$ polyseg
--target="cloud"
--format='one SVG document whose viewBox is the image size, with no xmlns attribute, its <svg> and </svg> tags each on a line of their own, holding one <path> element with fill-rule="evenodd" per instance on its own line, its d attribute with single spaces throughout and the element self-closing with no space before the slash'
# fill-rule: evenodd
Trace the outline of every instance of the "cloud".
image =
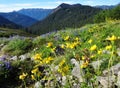
<svg viewBox="0 0 120 88">
<path fill-rule="evenodd" d="M 12 4 L 8 4 L 10 5 L 6 4 L 0 4 L 0 12 L 10 12 L 14 10 L 19 10 L 23 8 L 50 8 L 48 9 L 53 8 L 54 8 L 54 4 L 52 7 L 52 5 L 48 5 L 46 6 L 42 3 L 16 3 Z"/>
<path fill-rule="evenodd" d="M 95 6 L 94 5 L 96 4 L 94 0 L 85 0 L 85 2 L 84 0 L 82 4 L 87 5 Z"/>
</svg>

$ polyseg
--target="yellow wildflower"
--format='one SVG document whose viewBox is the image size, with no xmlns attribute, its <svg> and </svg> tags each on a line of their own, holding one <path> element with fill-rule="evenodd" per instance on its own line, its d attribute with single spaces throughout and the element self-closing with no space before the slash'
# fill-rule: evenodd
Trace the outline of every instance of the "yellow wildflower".
<svg viewBox="0 0 120 88">
<path fill-rule="evenodd" d="M 96 55 L 91 55 L 90 58 L 92 58 L 96 57 Z"/>
<path fill-rule="evenodd" d="M 68 73 L 69 69 L 69 66 L 67 65 L 63 67 L 59 67 L 58 72 L 62 74 L 62 76 L 64 76 Z"/>
<path fill-rule="evenodd" d="M 65 46 L 64 43 L 63 45 L 62 43 L 61 48 L 63 48 L 64 50 Z"/>
<path fill-rule="evenodd" d="M 47 47 L 51 47 L 53 44 L 54 43 L 51 42 L 47 43 Z"/>
<path fill-rule="evenodd" d="M 63 70 L 64 72 L 68 72 L 69 68 L 69 66 L 67 64 L 64 68 L 63 66 Z"/>
<path fill-rule="evenodd" d="M 55 47 L 51 49 L 51 52 L 54 52 L 56 48 L 57 47 Z"/>
<path fill-rule="evenodd" d="M 69 66 L 67 65 L 64 67 L 63 67 L 62 71 L 62 75 L 65 76 L 68 72 L 69 70 Z"/>
<path fill-rule="evenodd" d="M 65 64 L 65 59 L 63 59 L 59 64 L 59 66 L 63 66 L 64 62 Z"/>
<path fill-rule="evenodd" d="M 102 50 L 100 50 L 102 49 L 98 50 L 98 54 L 102 54 Z"/>
<path fill-rule="evenodd" d="M 23 74 L 19 76 L 19 79 L 24 80 L 25 78 L 28 74 L 26 73 L 21 73 Z"/>
<path fill-rule="evenodd" d="M 34 80 L 35 80 L 35 76 L 33 75 L 31 75 L 31 79 Z"/>
<path fill-rule="evenodd" d="M 120 39 L 120 37 L 116 38 L 119 39 Z"/>
<path fill-rule="evenodd" d="M 108 37 L 107 40 L 113 41 L 117 39 L 118 38 L 114 35 L 111 36 L 113 37 Z"/>
<path fill-rule="evenodd" d="M 41 60 L 42 58 L 41 59 L 42 54 L 36 54 L 34 57 L 35 60 Z"/>
<path fill-rule="evenodd" d="M 46 58 L 42 61 L 45 62 L 47 64 L 48 64 L 55 59 L 51 58 L 53 57 L 49 57 L 47 58 Z"/>
<path fill-rule="evenodd" d="M 39 70 L 40 69 L 36 68 L 32 70 L 31 73 L 36 74 Z"/>
<path fill-rule="evenodd" d="M 109 45 L 105 47 L 106 50 L 110 50 L 112 47 L 113 46 Z"/>
<path fill-rule="evenodd" d="M 74 42 L 74 44 L 73 42 L 74 46 L 76 46 L 81 43 L 77 42 Z"/>
<path fill-rule="evenodd" d="M 91 39 L 87 42 L 91 44 L 93 40 Z"/>
<path fill-rule="evenodd" d="M 69 48 L 73 49 L 75 47 L 74 43 L 71 43 L 69 47 Z"/>
<path fill-rule="evenodd" d="M 78 41 L 80 39 L 77 37 L 76 36 L 75 41 Z"/>
<path fill-rule="evenodd" d="M 87 60 L 86 62 L 81 65 L 81 68 L 86 68 L 88 65 L 89 64 Z"/>
<path fill-rule="evenodd" d="M 86 59 L 85 58 L 85 56 L 82 56 L 82 60 Z"/>
<path fill-rule="evenodd" d="M 67 36 L 63 39 L 66 41 L 70 39 L 69 38 L 71 37 Z"/>
<path fill-rule="evenodd" d="M 70 47 L 70 43 L 66 43 L 66 48 L 69 48 Z"/>
<path fill-rule="evenodd" d="M 89 49 L 92 51 L 96 50 L 98 48 L 96 47 L 98 46 L 94 45 Z"/>
</svg>

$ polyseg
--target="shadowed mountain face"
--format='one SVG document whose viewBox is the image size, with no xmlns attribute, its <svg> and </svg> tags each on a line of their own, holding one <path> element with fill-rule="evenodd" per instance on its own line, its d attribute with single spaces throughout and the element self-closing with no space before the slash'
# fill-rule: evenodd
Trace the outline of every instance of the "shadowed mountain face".
<svg viewBox="0 0 120 88">
<path fill-rule="evenodd" d="M 55 30 L 59 30 L 63 29 L 67 27 L 76 28 L 76 27 L 80 27 L 88 23 L 93 23 L 93 16 L 100 11 L 102 10 L 100 9 L 88 6 L 85 6 L 78 4 L 71 5 L 63 3 L 64 4 L 59 5 L 58 7 L 54 9 L 52 13 L 46 18 L 44 20 L 40 21 L 37 23 L 31 26 L 28 31 L 32 33 L 38 34 L 42 34 L 50 32 Z"/>
<path fill-rule="evenodd" d="M 15 12 L 12 12 L 8 13 L 0 13 L 0 15 L 9 20 L 12 22 L 14 22 L 16 24 L 20 25 L 24 27 L 28 27 L 37 22 L 37 20 L 28 16 Z"/>
<path fill-rule="evenodd" d="M 53 10 L 51 9 L 22 9 L 18 11 L 17 12 L 22 14 L 33 18 L 37 20 L 42 20 L 48 16 Z"/>
<path fill-rule="evenodd" d="M 21 27 L 16 24 L 1 16 L 0 17 L 0 27 L 4 27 L 15 28 L 15 29 Z"/>
</svg>

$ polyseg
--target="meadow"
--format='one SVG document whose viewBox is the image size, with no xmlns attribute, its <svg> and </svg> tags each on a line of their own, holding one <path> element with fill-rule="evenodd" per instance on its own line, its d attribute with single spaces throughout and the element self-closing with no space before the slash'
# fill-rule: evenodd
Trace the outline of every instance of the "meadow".
<svg viewBox="0 0 120 88">
<path fill-rule="evenodd" d="M 105 21 L 107 22 L 96 24 L 89 24 L 80 28 L 72 29 L 74 28 L 68 28 L 65 30 L 58 31 L 53 33 L 42 36 L 40 36 L 33 38 L 29 37 L 8 39 L 4 40 L 1 37 L 0 42 L 0 87 L 5 88 L 60 88 L 111 88 L 120 87 L 120 76 L 119 78 L 120 73 L 119 68 L 120 70 L 120 21 L 112 20 Z M 118 67 L 114 68 L 117 64 Z M 24 55 L 24 58 L 20 57 Z"/>
</svg>

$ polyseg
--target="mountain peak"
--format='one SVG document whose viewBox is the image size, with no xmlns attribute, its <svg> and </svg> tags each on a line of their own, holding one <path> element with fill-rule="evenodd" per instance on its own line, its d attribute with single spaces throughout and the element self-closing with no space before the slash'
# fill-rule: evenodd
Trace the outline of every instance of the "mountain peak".
<svg viewBox="0 0 120 88">
<path fill-rule="evenodd" d="M 66 8 L 67 8 L 71 6 L 70 4 L 62 3 L 62 4 L 57 7 Z"/>
</svg>

